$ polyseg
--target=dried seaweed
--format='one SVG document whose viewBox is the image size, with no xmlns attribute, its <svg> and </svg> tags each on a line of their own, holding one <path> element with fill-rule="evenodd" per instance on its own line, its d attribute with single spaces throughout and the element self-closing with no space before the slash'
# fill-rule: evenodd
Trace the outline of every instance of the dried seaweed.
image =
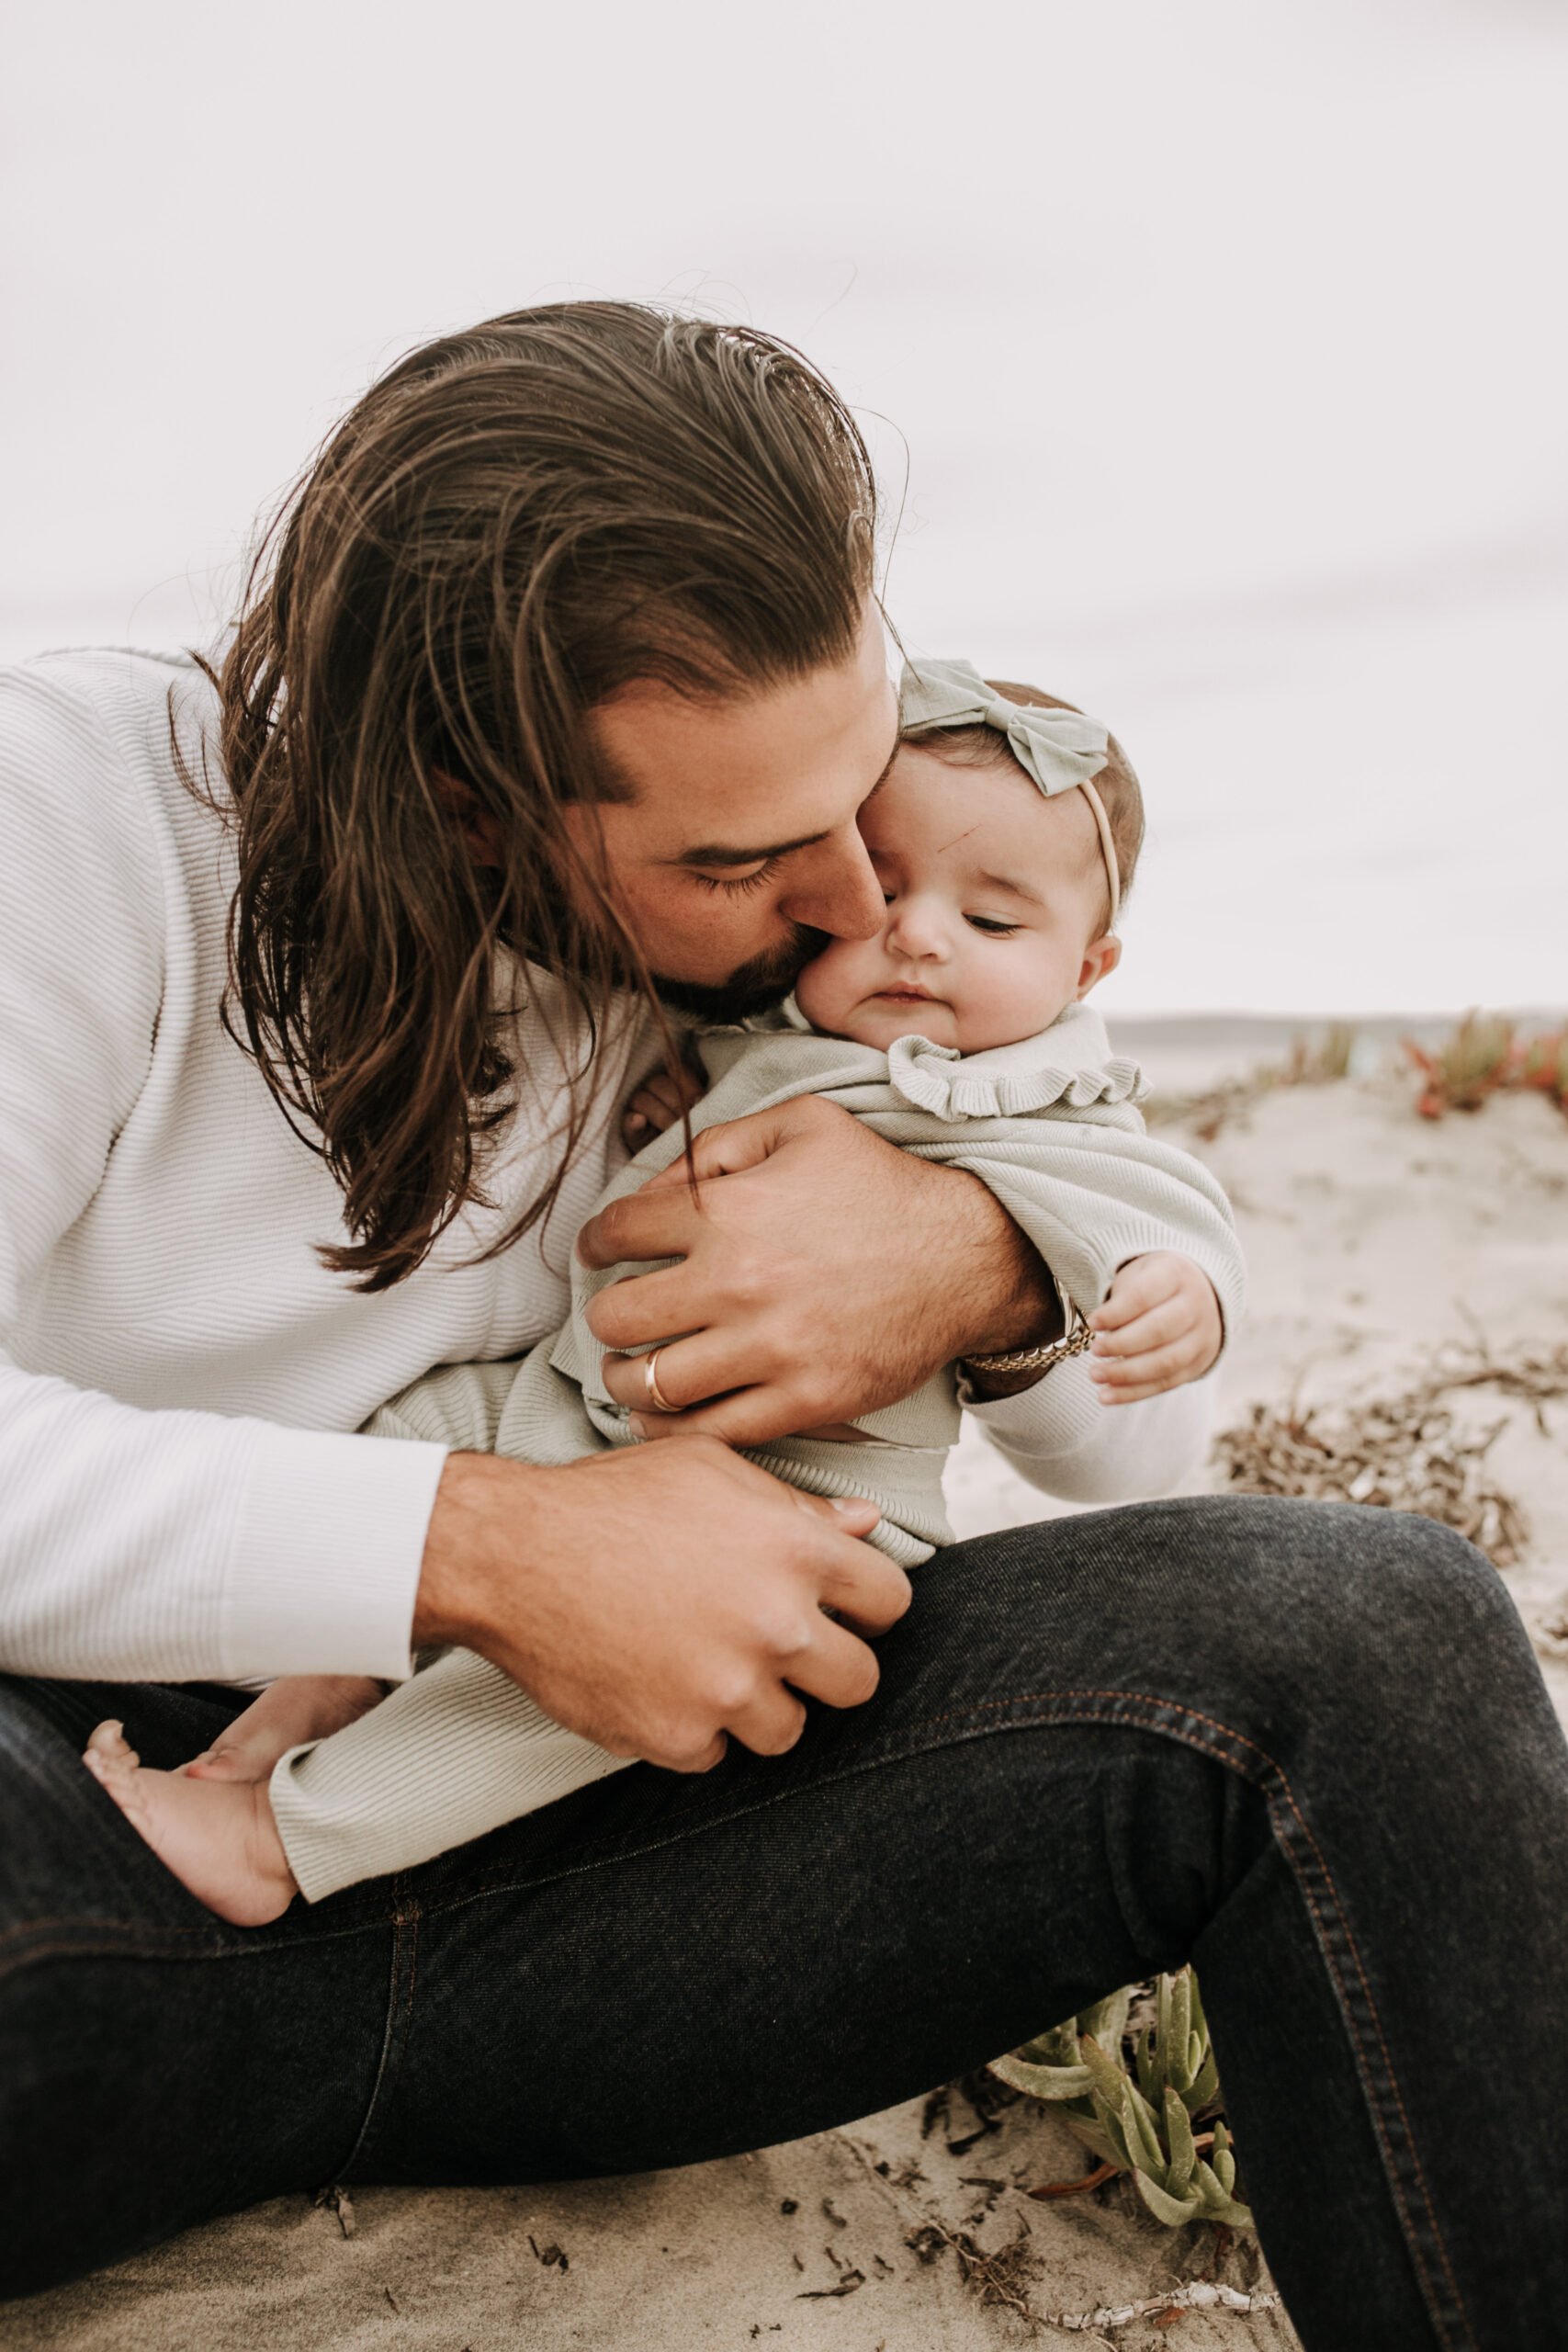
<svg viewBox="0 0 1568 2352">
<path fill-rule="evenodd" d="M 1167 2325 L 1190 2310 L 1220 2309 L 1239 2313 L 1261 2313 L 1281 2309 L 1281 2298 L 1275 2292 L 1246 2292 L 1220 2284 L 1200 2281 L 1122 2306 L 1105 2306 L 1092 2312 L 1075 2314 L 1047 2313 L 1048 2324 L 1068 2332 L 1089 2332 L 1124 2326 L 1140 2318 L 1147 2319 L 1156 2328 Z"/>
<path fill-rule="evenodd" d="M 956 2256 L 963 2282 L 977 2293 L 982 2306 L 1002 2306 L 1015 2311 L 1033 2330 L 1041 2326 L 1041 2316 L 1029 2302 L 1027 2290 L 1043 2267 L 1030 2248 L 1027 2224 L 1023 2222 L 1015 2237 L 992 2254 L 985 2252 L 966 2231 L 954 2231 L 934 2219 L 908 2233 L 905 2241 L 921 2263 L 932 2263 L 949 2249 Z"/>
<path fill-rule="evenodd" d="M 1499 1568 L 1516 1564 L 1529 1537 L 1521 1506 L 1490 1481 L 1483 1465 L 1502 1425 L 1470 1440 L 1457 1432 L 1452 1413 L 1417 1391 L 1409 1396 L 1355 1408 L 1277 1411 L 1256 1404 L 1247 1423 L 1222 1433 L 1215 1445 L 1232 1492 L 1348 1501 L 1410 1511 L 1449 1526 L 1484 1551 Z"/>
<path fill-rule="evenodd" d="M 1548 1433 L 1541 1407 L 1548 1400 L 1568 1396 L 1568 1346 L 1547 1351 L 1522 1351 L 1508 1360 L 1493 1360 L 1483 1346 L 1439 1361 L 1425 1382 L 1395 1396 L 1314 1408 L 1253 1406 L 1247 1421 L 1220 1433 L 1214 1450 L 1232 1492 L 1341 1500 L 1412 1511 L 1452 1528 L 1481 1548 L 1500 1569 L 1517 1565 L 1529 1539 L 1529 1524 L 1520 1504 L 1494 1483 L 1485 1467 L 1487 1456 L 1506 1420 L 1478 1433 L 1463 1431 L 1445 1399 L 1452 1392 L 1485 1387 L 1530 1403 L 1542 1433 Z"/>
</svg>

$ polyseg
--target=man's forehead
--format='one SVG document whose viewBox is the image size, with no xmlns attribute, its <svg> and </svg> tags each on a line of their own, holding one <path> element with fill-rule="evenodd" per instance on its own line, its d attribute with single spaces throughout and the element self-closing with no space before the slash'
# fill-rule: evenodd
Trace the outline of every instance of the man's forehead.
<svg viewBox="0 0 1568 2352">
<path fill-rule="evenodd" d="M 704 793 L 701 811 L 690 808 L 691 795 L 670 794 L 669 813 L 674 830 L 672 845 L 661 852 L 659 862 L 671 865 L 739 865 L 784 856 L 821 841 L 879 794 L 888 778 L 899 748 L 896 734 L 882 770 L 858 801 L 846 808 L 841 785 L 829 795 L 803 786 L 797 795 L 785 788 L 770 797 L 773 808 L 759 808 L 756 796 L 741 786 L 729 794 Z M 758 820 L 779 809 L 787 798 L 797 816 L 819 802 L 819 821 L 805 830 L 785 834 L 767 833 Z"/>
<path fill-rule="evenodd" d="M 606 797 L 635 815 L 645 847 L 663 860 L 690 863 L 715 850 L 730 858 L 784 854 L 841 826 L 879 780 L 896 746 L 897 700 L 881 664 L 879 627 L 867 628 L 852 660 L 744 694 L 688 694 L 654 679 L 630 682 L 586 715 L 586 730 Z"/>
</svg>

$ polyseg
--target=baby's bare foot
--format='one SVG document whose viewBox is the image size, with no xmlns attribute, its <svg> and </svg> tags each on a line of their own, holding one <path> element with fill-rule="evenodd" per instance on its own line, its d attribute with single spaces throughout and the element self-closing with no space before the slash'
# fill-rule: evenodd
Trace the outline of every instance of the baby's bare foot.
<svg viewBox="0 0 1568 2352">
<path fill-rule="evenodd" d="M 266 1783 L 195 1780 L 186 1772 L 170 1772 L 143 1768 L 118 1722 L 105 1722 L 93 1732 L 83 1758 L 85 1765 L 167 1868 L 208 1907 L 234 1925 L 260 1926 L 280 1917 L 298 1890 L 274 1822 Z"/>
<path fill-rule="evenodd" d="M 273 1683 L 231 1722 L 210 1747 L 182 1769 L 186 1775 L 196 1779 L 255 1783 L 267 1781 L 276 1762 L 291 1748 L 308 1741 L 325 1737 L 351 1724 L 380 1700 L 383 1686 L 367 1677 L 323 1676 L 287 1676 Z"/>
</svg>

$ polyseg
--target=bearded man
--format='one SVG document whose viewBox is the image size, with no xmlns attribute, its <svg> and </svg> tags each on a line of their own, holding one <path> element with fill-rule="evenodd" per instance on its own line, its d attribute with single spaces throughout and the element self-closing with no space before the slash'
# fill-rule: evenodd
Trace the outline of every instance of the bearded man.
<svg viewBox="0 0 1568 2352">
<path fill-rule="evenodd" d="M 50 656 L 8 674 L 0 695 L 6 854 L 0 876 L 0 2142 L 12 2295 L 58 2281 L 252 2200 L 325 2181 L 516 2181 L 667 2166 L 795 2136 L 891 2103 L 1015 2044 L 1122 1983 L 1198 1960 L 1250 2196 L 1296 2326 L 1308 2347 L 1547 2345 L 1568 2305 L 1568 2253 L 1548 2133 L 1568 2099 L 1560 1955 L 1568 1894 L 1568 1761 L 1519 1621 L 1487 1564 L 1446 1531 L 1384 1512 L 1218 1498 L 1136 1504 L 954 1546 L 919 1591 L 863 1540 L 875 1514 L 802 1497 L 730 1451 L 889 1404 L 947 1363 L 1043 1343 L 1061 1328 L 1051 1275 L 981 1183 L 904 1154 L 810 1098 L 701 1142 L 693 1172 L 577 1228 L 614 1163 L 615 1108 L 666 1041 L 668 1005 L 727 1018 L 776 1001 L 825 935 L 869 936 L 883 902 L 855 823 L 897 740 L 873 580 L 875 497 L 861 435 L 828 384 L 769 337 L 595 302 L 521 312 L 414 352 L 352 411 L 291 500 L 217 666 L 120 653 Z M 213 1741 L 257 1684 L 288 1672 L 405 1677 L 419 1645 L 481 1651 L 559 1721 L 643 1763 L 391 1883 L 371 1882 L 254 1931 L 226 1927 L 170 1877 L 79 1761 L 85 1733 L 112 1710 L 146 1761 L 175 1767 Z M 678 1330 L 659 1440 L 559 1470 L 352 1434 L 383 1400 L 436 1363 L 515 1356 L 561 1319 L 570 1248 L 596 1264 L 659 1261 L 596 1303 L 597 1335 L 621 1351 Z M 1117 1501 L 1130 1482 L 1080 1366 L 980 1383 L 975 1410 L 1036 1483 L 1079 1500 Z M 1187 1392 L 1137 1405 L 1137 1494 L 1168 1492 L 1201 1435 Z M 1482 2022 L 1509 2018 L 1507 2064 Z"/>
</svg>

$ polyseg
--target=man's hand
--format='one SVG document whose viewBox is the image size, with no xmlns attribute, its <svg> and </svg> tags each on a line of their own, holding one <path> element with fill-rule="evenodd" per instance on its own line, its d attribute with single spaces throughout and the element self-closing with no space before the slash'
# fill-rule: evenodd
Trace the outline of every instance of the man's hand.
<svg viewBox="0 0 1568 2352">
<path fill-rule="evenodd" d="M 1128 1261 L 1118 1270 L 1104 1303 L 1088 1320 L 1096 1336 L 1088 1366 L 1102 1403 L 1114 1405 L 1143 1400 L 1204 1375 L 1215 1362 L 1223 1341 L 1223 1323 L 1215 1293 L 1208 1278 L 1194 1262 L 1177 1252 L 1153 1251 Z"/>
<path fill-rule="evenodd" d="M 968 1352 L 1001 1351 L 1053 1336 L 1062 1329 L 1055 1295 L 1042 1261 L 983 1184 L 964 1171 L 935 1167 L 882 1140 L 840 1107 L 805 1095 L 773 1110 L 706 1130 L 694 1140 L 695 1199 L 683 1159 L 590 1221 L 576 1246 L 588 1267 L 676 1257 L 680 1264 L 615 1283 L 591 1301 L 587 1320 L 604 1346 L 621 1351 L 685 1333 L 658 1352 L 657 1385 L 676 1412 L 651 1414 L 641 1362 L 613 1354 L 603 1366 L 609 1394 L 636 1411 L 639 1434 L 706 1431 L 741 1447 L 855 1417 L 909 1394 L 942 1364 Z"/>
<path fill-rule="evenodd" d="M 705 1770 L 721 1758 L 728 1733 L 760 1754 L 782 1753 L 795 1744 L 806 1717 L 799 1692 L 841 1708 L 869 1699 L 879 1679 L 876 1659 L 862 1635 L 886 1631 L 909 1604 L 905 1574 L 863 1541 L 880 1515 L 869 1502 L 831 1503 L 798 1493 L 709 1438 L 685 1438 L 680 1443 L 605 1453 L 564 1468 L 541 1469 L 476 1453 L 449 1456 L 433 1512 L 414 1621 L 414 1645 L 458 1642 L 491 1658 L 558 1721 L 613 1751 L 682 1771 Z"/>
</svg>

